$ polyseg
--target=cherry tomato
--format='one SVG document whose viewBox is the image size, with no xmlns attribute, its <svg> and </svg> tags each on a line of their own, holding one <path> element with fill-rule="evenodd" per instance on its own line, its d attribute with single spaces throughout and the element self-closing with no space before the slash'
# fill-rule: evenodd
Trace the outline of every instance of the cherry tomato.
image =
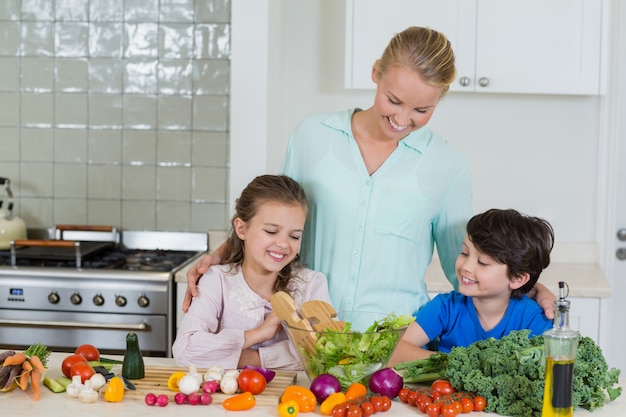
<svg viewBox="0 0 626 417">
<path fill-rule="evenodd" d="M 390 398 L 386 396 L 381 396 L 383 406 L 381 411 L 386 412 L 384 411 L 388 411 L 391 407 L 392 403 Z"/>
<path fill-rule="evenodd" d="M 362 416 L 365 417 L 370 417 L 374 412 L 374 408 L 371 402 L 367 401 L 362 401 L 364 402 L 361 402 L 360 406 L 362 410 Z"/>
<path fill-rule="evenodd" d="M 450 403 L 446 403 L 441 406 L 441 415 L 444 417 L 456 417 L 458 414 L 456 409 L 454 405 Z"/>
<path fill-rule="evenodd" d="M 69 378 L 71 379 L 72 377 L 77 375 L 81 377 L 81 381 L 83 384 L 95 374 L 95 370 L 86 362 L 77 362 L 72 366 L 70 370 L 70 374 Z"/>
<path fill-rule="evenodd" d="M 473 400 L 474 404 L 474 411 L 482 411 L 485 409 L 486 405 L 486 399 L 482 396 L 478 395 L 480 396 L 475 396 Z"/>
<path fill-rule="evenodd" d="M 383 410 L 383 403 L 382 396 L 374 396 L 370 398 L 370 402 L 371 402 L 374 408 L 374 413 L 376 413 Z"/>
<path fill-rule="evenodd" d="M 402 402 L 407 403 L 407 395 L 411 392 L 413 392 L 407 387 L 402 387 L 398 393 L 398 397 Z"/>
<path fill-rule="evenodd" d="M 244 392 L 249 392 L 255 395 L 262 393 L 265 389 L 267 383 L 265 377 L 259 372 L 255 370 L 251 369 L 243 369 L 239 374 L 237 379 L 238 385 L 240 390 Z"/>
<path fill-rule="evenodd" d="M 334 417 L 346 417 L 347 411 L 349 405 L 346 403 L 342 403 L 334 406 L 331 411 L 331 416 Z"/>
<path fill-rule="evenodd" d="M 474 402 L 471 398 L 467 397 L 463 397 L 459 400 L 462 407 L 462 409 L 461 413 L 469 413 L 473 411 L 474 409 Z"/>
<path fill-rule="evenodd" d="M 99 350 L 94 346 L 90 344 L 83 344 L 76 348 L 74 353 L 83 356 L 88 361 L 99 361 L 100 356 Z"/>
<path fill-rule="evenodd" d="M 455 392 L 456 390 L 450 383 L 449 381 L 445 380 L 436 380 L 432 383 L 431 388 L 432 390 L 444 394 L 450 394 Z"/>
<path fill-rule="evenodd" d="M 421 412 L 425 413 L 427 408 L 428 404 L 432 403 L 433 401 L 430 396 L 426 395 L 422 394 L 424 395 L 419 396 L 415 403 L 418 408 Z"/>
<path fill-rule="evenodd" d="M 430 403 L 426 408 L 426 413 L 428 417 L 439 417 L 441 413 L 441 404 L 437 403 Z"/>
<path fill-rule="evenodd" d="M 419 396 L 417 391 L 409 391 L 409 392 L 406 396 L 406 403 L 412 406 L 416 406 L 417 404 L 417 400 Z"/>
<path fill-rule="evenodd" d="M 357 405 L 349 405 L 347 409 L 346 416 L 347 417 L 362 417 L 362 408 Z"/>
<path fill-rule="evenodd" d="M 462 413 L 462 407 L 461 403 L 457 400 L 455 400 L 450 403 L 454 406 L 457 413 L 458 414 Z"/>
<path fill-rule="evenodd" d="M 67 356 L 63 361 L 61 366 L 62 372 L 65 376 L 71 379 L 70 372 L 71 369 L 74 364 L 79 363 L 87 363 L 87 359 L 81 355 L 76 354 L 72 354 L 72 355 Z"/>
</svg>

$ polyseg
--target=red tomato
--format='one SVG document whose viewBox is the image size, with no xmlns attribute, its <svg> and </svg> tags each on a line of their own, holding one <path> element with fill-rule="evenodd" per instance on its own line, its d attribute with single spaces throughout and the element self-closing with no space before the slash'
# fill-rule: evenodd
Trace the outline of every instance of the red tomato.
<svg viewBox="0 0 626 417">
<path fill-rule="evenodd" d="M 416 406 L 417 404 L 417 400 L 419 396 L 417 391 L 409 391 L 406 396 L 405 398 L 405 402 L 410 405 L 412 406 Z"/>
<path fill-rule="evenodd" d="M 439 417 L 441 413 L 441 404 L 437 403 L 430 403 L 426 408 L 426 413 L 428 417 Z"/>
<path fill-rule="evenodd" d="M 445 380 L 436 380 L 432 383 L 431 388 L 432 390 L 444 394 L 450 394 L 455 392 L 456 390 L 450 383 L 449 381 Z"/>
<path fill-rule="evenodd" d="M 416 401 L 415 404 L 421 412 L 425 413 L 428 405 L 434 401 L 429 397 L 431 396 L 426 395 L 422 394 L 424 395 L 419 396 Z"/>
<path fill-rule="evenodd" d="M 474 404 L 474 411 L 482 411 L 485 409 L 486 405 L 486 399 L 482 396 L 475 396 L 473 400 Z"/>
<path fill-rule="evenodd" d="M 374 413 L 374 409 L 372 403 L 368 401 L 364 401 L 360 403 L 360 406 L 362 410 L 362 416 L 365 417 L 369 417 Z"/>
<path fill-rule="evenodd" d="M 82 356 L 89 361 L 98 361 L 100 357 L 99 350 L 94 346 L 90 344 L 83 344 L 76 348 L 74 353 Z"/>
<path fill-rule="evenodd" d="M 237 379 L 238 385 L 240 390 L 244 392 L 249 392 L 255 395 L 262 393 L 265 389 L 267 383 L 265 377 L 259 372 L 255 370 L 251 369 L 243 369 L 239 374 Z"/>
<path fill-rule="evenodd" d="M 61 367 L 62 372 L 66 377 L 71 378 L 70 373 L 71 368 L 74 364 L 79 363 L 87 363 L 87 359 L 81 355 L 75 354 L 74 354 L 67 356 L 63 361 Z"/>
<path fill-rule="evenodd" d="M 461 403 L 457 400 L 455 400 L 450 403 L 454 406 L 457 413 L 458 414 L 462 413 L 462 407 Z"/>
<path fill-rule="evenodd" d="M 332 417 L 346 417 L 347 410 L 349 405 L 346 403 L 340 403 L 342 404 L 338 404 L 333 407 L 331 412 Z"/>
<path fill-rule="evenodd" d="M 402 387 L 398 393 L 398 397 L 402 402 L 407 403 L 407 394 L 411 392 L 411 390 L 407 387 Z"/>
<path fill-rule="evenodd" d="M 392 403 L 390 398 L 386 396 L 381 396 L 382 400 L 383 407 L 381 411 L 386 412 L 384 411 L 388 411 L 391 407 Z"/>
<path fill-rule="evenodd" d="M 441 407 L 441 415 L 444 417 L 456 417 L 458 414 L 456 409 L 454 405 L 453 404 L 447 403 L 448 404 L 443 404 Z"/>
<path fill-rule="evenodd" d="M 95 370 L 86 362 L 77 362 L 72 366 L 70 370 L 70 374 L 69 378 L 71 379 L 72 377 L 77 375 L 81 377 L 81 382 L 84 383 L 89 379 L 95 374 Z"/>
<path fill-rule="evenodd" d="M 362 417 L 362 408 L 357 405 L 349 405 L 347 409 L 346 417 Z"/>
<path fill-rule="evenodd" d="M 371 402 L 374 408 L 374 413 L 376 413 L 380 411 L 382 411 L 384 403 L 383 405 L 383 403 L 382 396 L 374 396 L 370 398 L 370 402 Z"/>
<path fill-rule="evenodd" d="M 462 413 L 469 413 L 473 411 L 474 409 L 474 402 L 471 398 L 467 397 L 463 397 L 460 399 L 460 403 L 462 407 Z"/>
</svg>

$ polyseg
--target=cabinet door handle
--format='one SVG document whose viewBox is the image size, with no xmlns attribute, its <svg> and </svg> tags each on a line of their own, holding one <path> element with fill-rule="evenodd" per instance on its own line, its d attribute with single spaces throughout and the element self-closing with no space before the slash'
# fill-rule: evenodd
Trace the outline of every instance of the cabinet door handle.
<svg viewBox="0 0 626 417">
<path fill-rule="evenodd" d="M 466 76 L 464 76 L 459 79 L 460 86 L 466 87 L 470 85 L 470 78 Z"/>
<path fill-rule="evenodd" d="M 479 85 L 482 87 L 487 87 L 489 84 L 489 79 L 485 77 L 481 77 L 479 80 Z"/>
</svg>

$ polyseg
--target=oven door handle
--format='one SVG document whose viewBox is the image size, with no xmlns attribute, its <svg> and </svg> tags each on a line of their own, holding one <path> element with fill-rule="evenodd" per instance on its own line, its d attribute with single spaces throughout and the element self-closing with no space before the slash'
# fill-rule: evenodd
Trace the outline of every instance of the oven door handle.
<svg viewBox="0 0 626 417">
<path fill-rule="evenodd" d="M 0 319 L 0 325 L 15 325 L 35 327 L 66 328 L 93 328 L 107 330 L 145 331 L 148 327 L 146 323 L 130 324 L 100 323 L 69 321 L 45 321 L 23 320 Z"/>
</svg>

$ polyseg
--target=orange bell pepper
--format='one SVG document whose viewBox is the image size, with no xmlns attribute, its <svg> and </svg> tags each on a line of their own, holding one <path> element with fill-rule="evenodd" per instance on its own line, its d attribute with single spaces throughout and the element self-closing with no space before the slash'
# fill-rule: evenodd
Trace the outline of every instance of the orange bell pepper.
<svg viewBox="0 0 626 417">
<path fill-rule="evenodd" d="M 305 387 L 294 385 L 289 385 L 284 391 L 281 397 L 281 402 L 286 402 L 292 400 L 296 401 L 298 404 L 300 412 L 309 412 L 314 411 L 317 404 L 317 400 L 313 392 Z"/>
<path fill-rule="evenodd" d="M 346 395 L 342 392 L 336 392 L 329 395 L 320 405 L 320 412 L 323 414 L 328 416 L 332 414 L 332 410 L 335 405 L 341 404 L 347 401 Z"/>
<path fill-rule="evenodd" d="M 225 409 L 231 411 L 241 411 L 248 410 L 254 407 L 256 403 L 255 396 L 249 392 L 245 392 L 240 394 L 232 396 L 224 400 L 222 404 Z"/>
</svg>

